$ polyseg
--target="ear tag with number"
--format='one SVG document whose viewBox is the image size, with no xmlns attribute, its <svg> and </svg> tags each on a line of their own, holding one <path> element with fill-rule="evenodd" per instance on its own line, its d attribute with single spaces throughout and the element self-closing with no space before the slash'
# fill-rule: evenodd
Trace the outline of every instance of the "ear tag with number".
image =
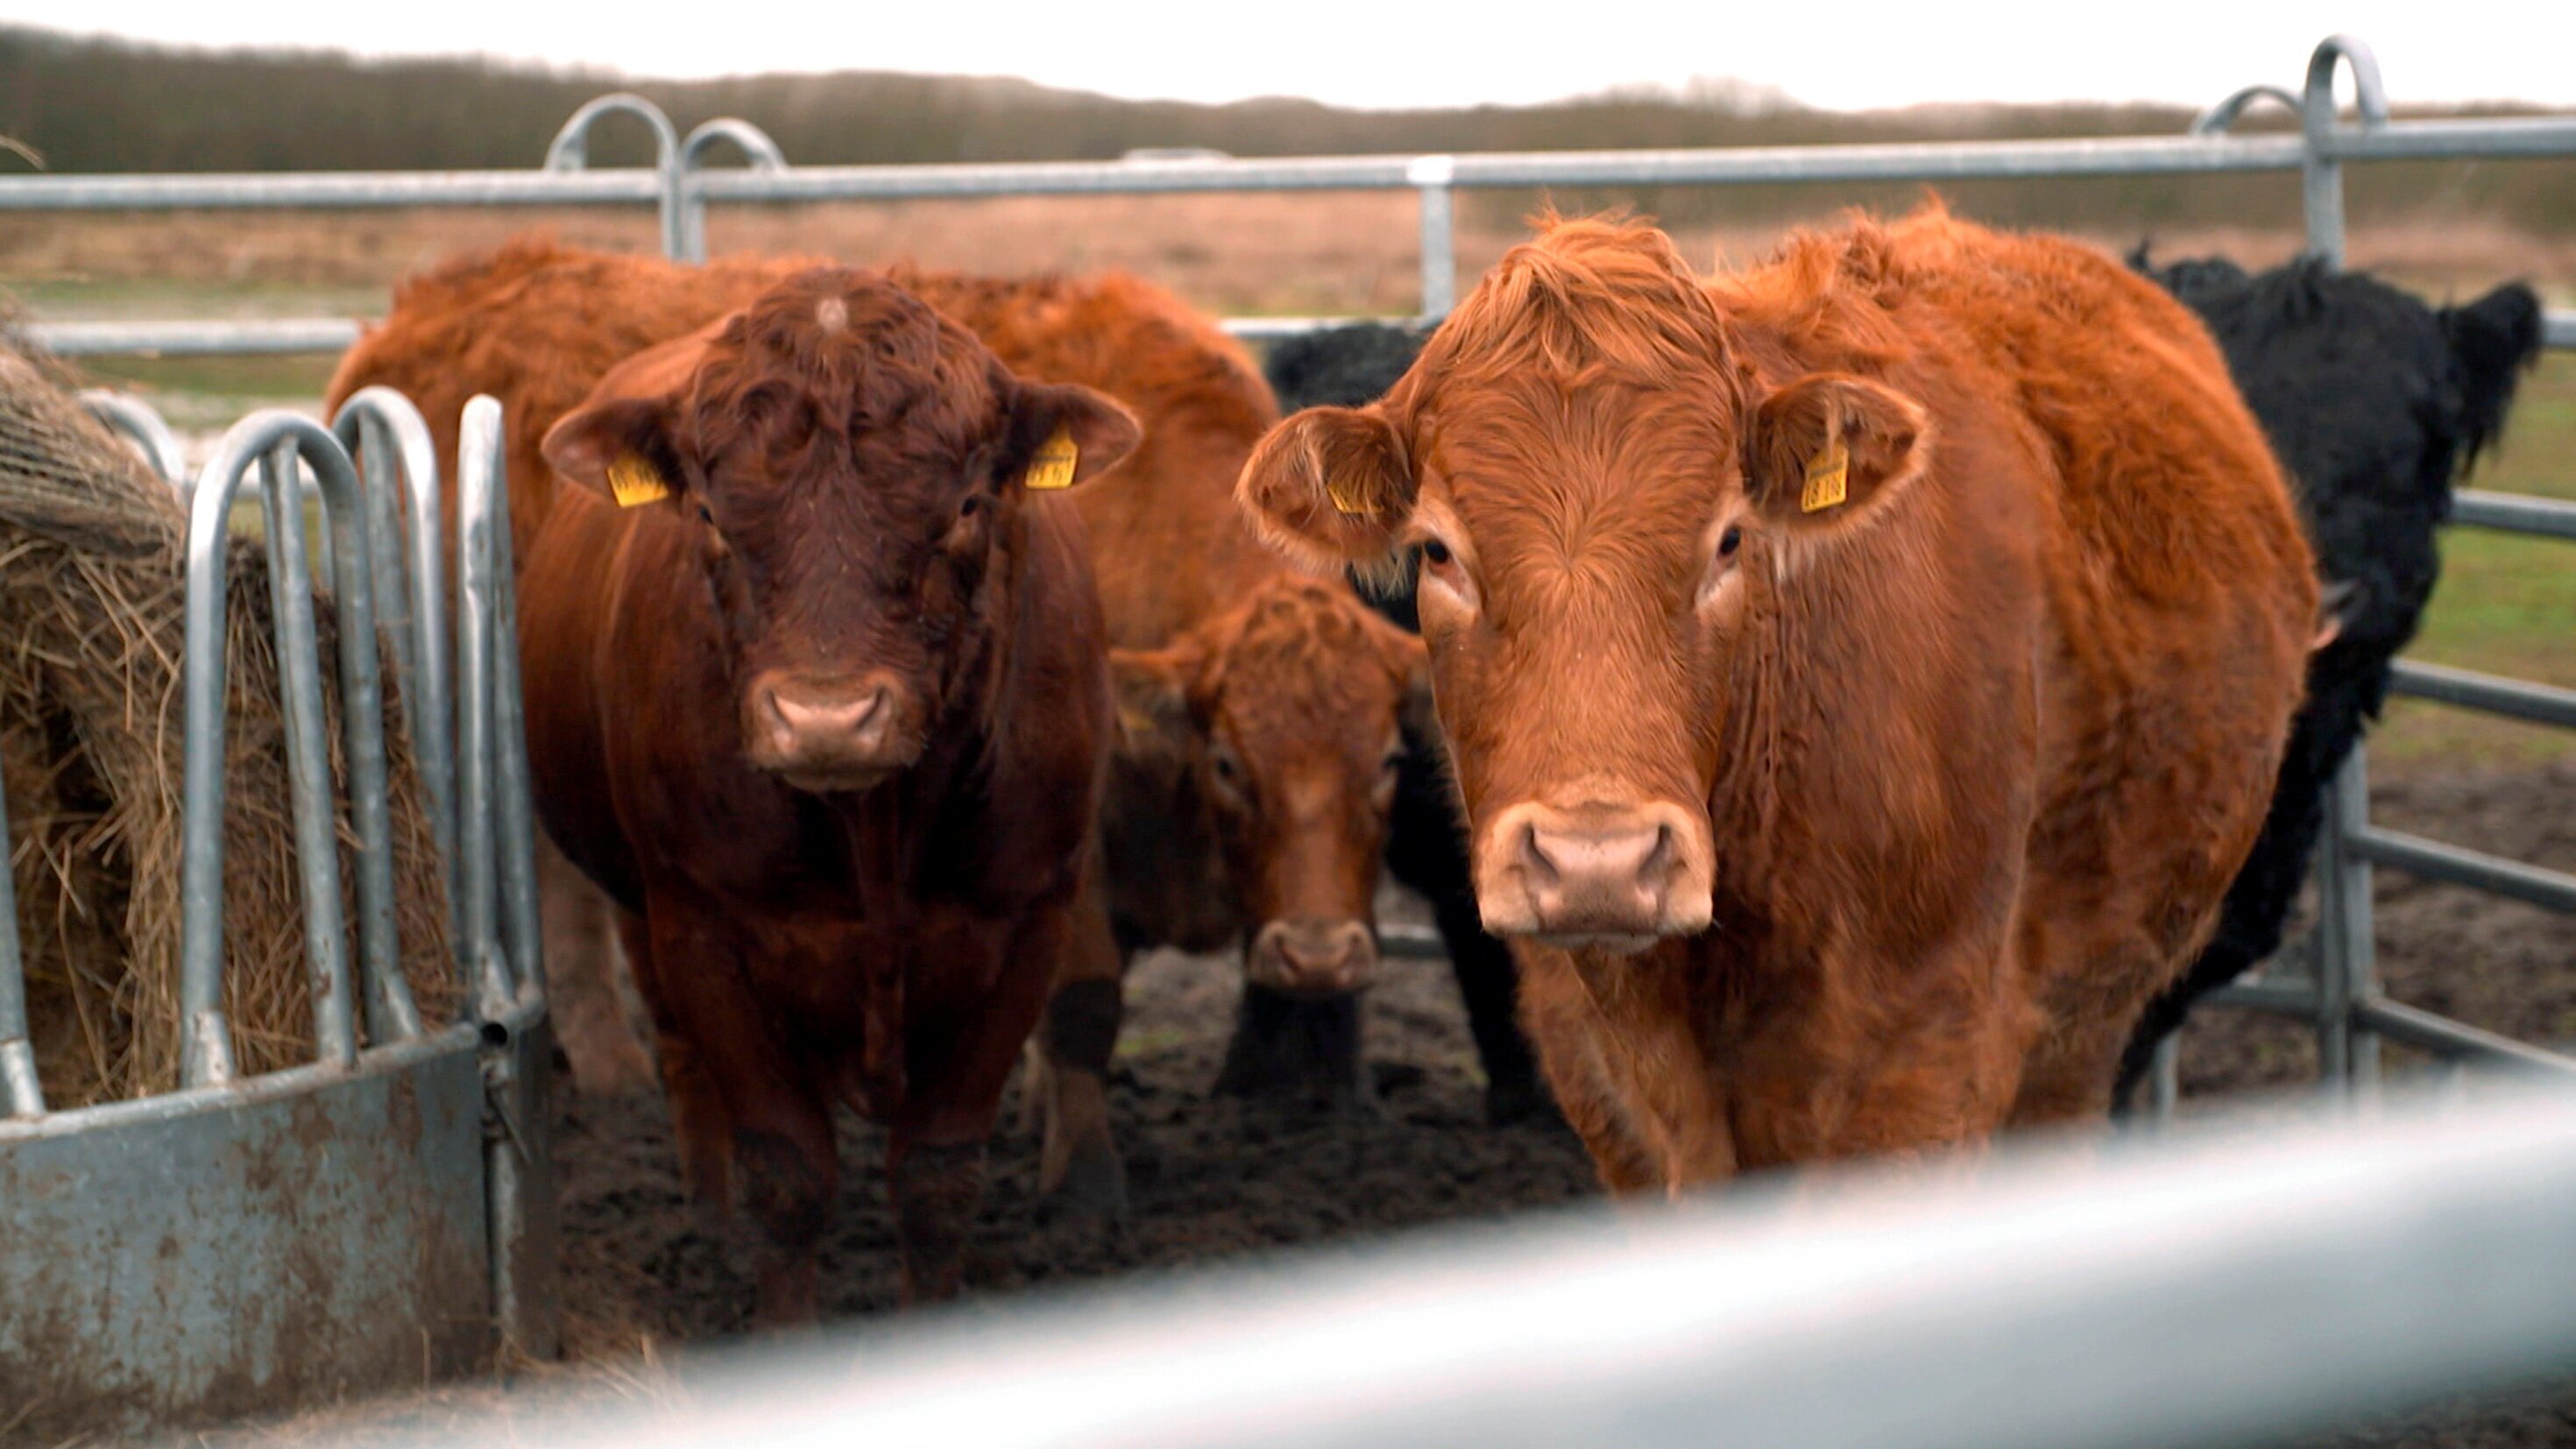
<svg viewBox="0 0 2576 1449">
<path fill-rule="evenodd" d="M 1037 491 L 1060 490 L 1071 486 L 1078 466 L 1078 449 L 1065 428 L 1060 428 L 1035 451 L 1022 480 L 1024 488 Z"/>
<path fill-rule="evenodd" d="M 1831 440 L 1823 451 L 1807 462 L 1801 498 L 1801 511 L 1811 513 L 1838 505 L 1846 501 L 1848 461 L 1846 448 L 1838 436 Z"/>
<path fill-rule="evenodd" d="M 1328 479 L 1325 486 L 1329 499 L 1336 511 L 1344 515 L 1363 516 L 1374 516 L 1378 511 L 1369 501 L 1359 495 L 1357 490 L 1342 482 Z"/>
<path fill-rule="evenodd" d="M 636 454 L 628 453 L 618 457 L 607 469 L 607 480 L 614 499 L 620 507 L 630 508 L 668 498 L 671 494 L 671 488 L 652 465 Z"/>
</svg>

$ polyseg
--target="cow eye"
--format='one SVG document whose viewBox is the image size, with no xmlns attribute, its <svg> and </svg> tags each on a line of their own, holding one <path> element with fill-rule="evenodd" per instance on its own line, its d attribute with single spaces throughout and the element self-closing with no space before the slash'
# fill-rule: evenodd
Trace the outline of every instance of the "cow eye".
<svg viewBox="0 0 2576 1449">
<path fill-rule="evenodd" d="M 959 508 L 959 516 L 964 519 L 974 516 L 980 509 L 984 501 L 983 495 L 971 493 L 961 501 Z"/>
<path fill-rule="evenodd" d="M 1428 564 L 1435 568 L 1444 568 L 1450 564 L 1453 556 L 1447 545 L 1436 537 L 1425 541 L 1422 546 L 1423 557 Z"/>
<path fill-rule="evenodd" d="M 1718 557 L 1723 558 L 1732 558 L 1741 546 L 1741 531 L 1739 527 L 1729 526 L 1722 534 L 1717 547 Z"/>
<path fill-rule="evenodd" d="M 1239 758 L 1229 746 L 1219 745 L 1212 752 L 1210 758 L 1210 771 L 1223 792 L 1239 799 L 1245 791 L 1245 774 Z"/>
</svg>

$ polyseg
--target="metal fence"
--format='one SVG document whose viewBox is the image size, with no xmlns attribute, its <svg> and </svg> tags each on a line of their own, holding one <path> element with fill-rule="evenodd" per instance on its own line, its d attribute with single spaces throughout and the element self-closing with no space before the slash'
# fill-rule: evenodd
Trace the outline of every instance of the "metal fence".
<svg viewBox="0 0 2576 1449">
<path fill-rule="evenodd" d="M 533 833 L 518 701 L 500 407 L 488 397 L 467 405 L 460 453 L 458 665 L 449 669 L 438 470 L 426 423 L 399 394 L 376 388 L 351 399 L 331 428 L 282 410 L 249 416 L 227 433 L 185 499 L 189 515 L 185 616 L 180 1079 L 163 1095 L 51 1113 L 28 1045 L 15 906 L 0 882 L 0 1195 L 9 1208 L 0 1272 L 0 1410 L 95 1431 L 168 1418 L 285 1407 L 308 1397 L 409 1381 L 486 1361 L 503 1341 L 543 1354 L 554 1344 L 552 1197 L 543 1092 L 549 1049 L 534 904 Z M 226 571 L 234 502 L 255 486 L 264 506 L 316 1050 L 312 1064 L 252 1078 L 236 1071 L 223 1007 Z M 452 941 L 471 1009 L 453 1027 L 426 1028 L 399 964 L 379 626 L 448 880 Z M 300 474 L 312 472 L 329 540 L 357 919 L 347 920 Z M 169 479 L 177 446 L 155 413 L 128 398 L 86 397 Z"/>
<path fill-rule="evenodd" d="M 1056 1296 L 1000 1314 L 957 1312 L 716 1356 L 646 1375 L 613 1400 L 594 1385 L 510 1400 L 393 1442 L 653 1446 L 944 1444 L 1056 1446 L 1749 1445 L 1772 1449 L 2098 1449 L 2261 1443 L 2433 1398 L 2564 1372 L 2576 1361 L 2576 1240 L 2565 1215 L 2576 1190 L 2576 1097 L 2556 1092 L 2441 1108 L 2392 1101 L 2376 1120 L 2215 1126 L 2114 1143 L 2019 1141 L 1972 1176 L 1907 1169 L 1743 1183 L 1671 1210 L 1581 1211 Z"/>
<path fill-rule="evenodd" d="M 2331 1393 L 2357 1404 L 2465 1367 L 2508 1368 L 2576 1348 L 2563 1205 L 2576 1178 L 2576 1115 L 2557 1107 L 2278 1146 L 2231 1163 L 2089 1173 L 2044 1202 L 2005 1186 L 1942 1206 L 1915 1198 L 1834 1227 L 1699 1243 L 1690 1224 L 1628 1240 L 1519 1248 L 1459 1277 L 1425 1256 L 1177 1317 L 1178 1331 L 1105 1329 L 1098 1318 L 1050 1317 L 892 1356 L 846 1386 L 819 1388 L 813 1363 L 753 1421 L 709 1414 L 670 1433 L 674 1443 L 810 1423 L 851 1438 L 860 1412 L 887 1426 L 1017 1425 L 1034 1438 L 1070 1403 L 1100 1410 L 1054 1442 L 1376 1439 L 1702 1438 L 1712 1423 L 1768 1443 L 2122 1443 L 2250 1430 Z M 1455 298 L 1454 199 L 1459 188 L 1839 182 L 2298 172 L 2313 251 L 2341 260 L 2344 167 L 2372 161 L 2576 155 L 2576 118 L 2393 121 L 2368 47 L 2334 36 L 2316 48 L 2299 91 L 2252 87 L 2212 108 L 2182 137 L 1907 145 L 1250 160 L 1156 156 L 1114 162 L 797 168 L 745 122 L 713 121 L 684 137 L 640 98 L 604 96 L 573 117 L 536 171 L 0 179 L 0 209 L 38 210 L 655 204 L 667 255 L 702 258 L 708 205 L 1045 194 L 1409 189 L 1420 198 L 1422 319 L 1443 316 Z M 2256 980 L 2221 998 L 2313 1020 L 2327 1080 L 2339 1092 L 2374 1083 L 2383 1039 L 2455 1060 L 2568 1072 L 2568 1060 L 2385 999 L 2373 965 L 2370 872 L 2398 868 L 2562 910 L 2576 908 L 2576 879 L 2373 826 L 2359 754 L 2338 780 L 2320 865 L 2324 907 L 2313 978 Z M 493 859 L 477 789 L 516 789 L 491 740 L 514 738 L 505 536 L 467 546 L 458 861 Z M 354 322 L 38 323 L 35 335 L 64 353 L 336 351 L 356 337 Z M 534 887 L 507 855 L 503 891 L 462 891 L 486 1010 L 534 989 Z M 2398 692 L 2543 723 L 2576 725 L 2576 692 L 2407 663 Z M 2462 525 L 2576 539 L 2576 506 L 2463 491 L 2454 518 Z M 589 128 L 609 115 L 639 116 L 658 142 L 649 171 L 584 170 Z M 2273 101 L 2298 112 L 2296 134 L 2230 135 L 2247 108 Z M 503 1093 L 500 1136 L 518 1144 L 535 1125 L 528 1099 Z M 1238 335 L 1275 336 L 1321 325 L 1316 319 L 1235 319 Z M 2576 347 L 2576 313 L 2549 318 L 2550 345 Z M 743 151 L 748 170 L 708 169 L 717 141 Z M 2307 1375 L 2251 1372 L 2270 1353 L 2293 1355 Z M 2339 120 L 2333 84 L 2349 72 L 2358 115 Z M 2177 1363 L 2200 1375 L 2198 1398 L 2171 1393 Z M 2159 1069 L 2160 1106 L 2171 1107 L 2171 1057 Z M 1429 1275 L 1443 1299 L 1401 1287 Z M 15 1005 L 0 987 L 0 1038 Z M 2139 1328 L 2070 1334 L 2078 1323 Z"/>
</svg>

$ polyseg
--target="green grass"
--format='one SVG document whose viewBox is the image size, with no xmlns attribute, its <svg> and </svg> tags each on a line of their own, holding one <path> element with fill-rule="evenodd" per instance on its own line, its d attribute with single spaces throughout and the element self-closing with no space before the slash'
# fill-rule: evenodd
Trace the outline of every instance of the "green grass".
<svg viewBox="0 0 2576 1449">
<path fill-rule="evenodd" d="M 2411 658 L 2576 688 L 2576 545 L 2455 526 L 2443 535 L 2443 573 Z M 2576 500 L 2576 355 L 2555 352 L 2524 382 L 2501 451 L 2481 461 L 2470 487 Z M 2576 756 L 2576 734 L 2518 724 L 2407 699 L 2393 704 L 2372 745 L 2373 760 L 2401 770 L 2441 760 L 2510 765 Z"/>
</svg>

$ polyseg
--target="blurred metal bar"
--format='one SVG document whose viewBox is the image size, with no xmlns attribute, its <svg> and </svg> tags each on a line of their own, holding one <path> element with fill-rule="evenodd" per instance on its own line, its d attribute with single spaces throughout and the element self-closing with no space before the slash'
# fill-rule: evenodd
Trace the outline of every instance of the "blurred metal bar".
<svg viewBox="0 0 2576 1449">
<path fill-rule="evenodd" d="M 767 172 L 784 170 L 789 166 L 779 146 L 765 131 L 748 121 L 730 117 L 708 120 L 693 129 L 679 146 L 677 169 L 679 180 L 680 260 L 702 264 L 707 258 L 705 203 L 692 180 L 703 167 L 704 152 L 718 143 L 732 144 L 743 156 L 751 170 Z"/>
<path fill-rule="evenodd" d="M 2315 1024 L 2322 1084 L 2330 1093 L 2345 1093 L 2375 1072 L 2376 1061 L 2355 1025 L 2354 1008 L 2376 996 L 2374 903 L 2370 856 L 2358 848 L 2361 837 L 2369 832 L 2365 752 L 2356 746 L 2328 784 L 2325 828 L 2321 833 L 2315 868 L 2320 891 Z"/>
<path fill-rule="evenodd" d="M 2162 1135 L 2098 1145 L 2007 1148 L 1974 1172 L 1813 1173 L 1744 1183 L 1680 1207 L 1587 1212 L 1083 1293 L 1038 1308 L 932 1315 L 684 1366 L 652 1400 L 617 1407 L 532 1398 L 410 1429 L 402 1442 L 684 1446 L 869 1444 L 1334 1446 L 1738 1443 L 1776 1449 L 2071 1449 L 2265 1441 L 2554 1369 L 2576 1357 L 2576 1247 L 2565 1205 L 2576 1198 L 2576 1107 L 2567 1096 L 2486 1089 L 2475 1108 L 2401 1104 L 2367 1122 Z"/>
<path fill-rule="evenodd" d="M 2576 349 L 2576 310 L 2551 310 L 2544 315 L 2544 341 L 2546 346 L 2555 349 Z"/>
<path fill-rule="evenodd" d="M 154 175 L 37 175 L 0 178 L 0 211 L 326 209 L 624 204 L 657 199 L 663 190 L 656 171 L 628 169 L 572 173 L 514 169 L 475 171 L 194 173 Z"/>
<path fill-rule="evenodd" d="M 2405 833 L 2373 826 L 2351 834 L 2351 853 L 2359 859 L 2401 869 L 2426 878 L 2471 887 L 2561 913 L 2576 913 L 2576 876 L 2542 868 Z"/>
<path fill-rule="evenodd" d="M 174 356 L 339 353 L 356 343 L 363 325 L 352 319 L 317 318 L 309 319 L 113 322 L 34 322 L 27 328 L 34 342 L 61 356 L 144 355 Z"/>
<path fill-rule="evenodd" d="M 2451 522 L 2576 541 L 2576 504 L 2557 499 L 2461 488 L 2454 493 Z"/>
<path fill-rule="evenodd" d="M 2391 1041 L 2448 1058 L 2528 1069 L 2561 1078 L 2576 1078 L 2576 1059 L 2540 1048 L 2384 998 L 2357 1007 L 2356 1018 Z"/>
<path fill-rule="evenodd" d="M 0 1119 L 39 1117 L 46 1112 L 28 1032 L 18 915 L 14 887 L 14 847 L 9 834 L 5 792 L 0 790 Z"/>
<path fill-rule="evenodd" d="M 86 389 L 76 396 L 91 414 L 134 444 L 160 479 L 175 489 L 185 489 L 188 474 L 183 447 L 158 411 L 136 397 L 106 389 Z"/>
<path fill-rule="evenodd" d="M 2576 691 L 2400 658 L 2394 664 L 2391 689 L 2396 693 L 2545 725 L 2576 728 Z"/>
<path fill-rule="evenodd" d="M 1455 194 L 1451 185 L 1456 169 L 1455 158 L 1445 154 L 1416 157 L 1408 167 L 1408 176 L 1417 189 L 1419 209 L 1419 251 L 1421 314 L 1425 319 L 1438 320 L 1454 308 L 1457 290 L 1454 233 Z"/>
<path fill-rule="evenodd" d="M 654 197 L 658 204 L 663 255 L 676 259 L 685 258 L 681 212 L 681 170 L 677 132 L 665 112 L 656 104 L 633 93 L 619 92 L 596 97 L 576 110 L 551 141 L 544 161 L 544 174 L 557 177 L 578 174 L 587 169 L 589 135 L 599 122 L 610 115 L 632 115 L 644 121 L 652 133 L 656 154 Z"/>
</svg>

